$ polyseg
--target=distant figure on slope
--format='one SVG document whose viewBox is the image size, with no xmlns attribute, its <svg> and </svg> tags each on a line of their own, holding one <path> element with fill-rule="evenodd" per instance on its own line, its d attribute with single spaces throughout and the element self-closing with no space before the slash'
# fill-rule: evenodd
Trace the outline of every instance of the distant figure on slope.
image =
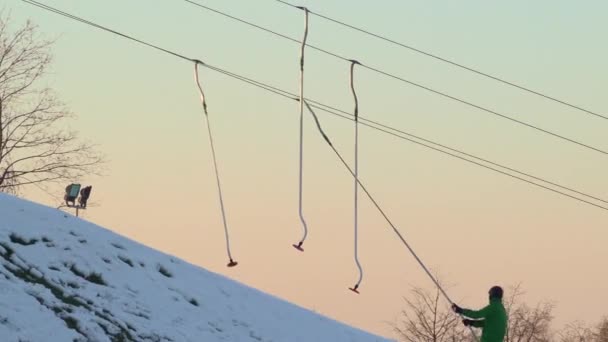
<svg viewBox="0 0 608 342">
<path fill-rule="evenodd" d="M 86 208 L 87 202 L 91 192 L 92 188 L 92 186 L 87 186 L 80 191 L 80 200 L 79 198 L 80 205 L 82 208 Z"/>
<path fill-rule="evenodd" d="M 498 286 L 494 286 L 489 291 L 489 305 L 478 311 L 466 309 L 464 309 L 455 304 L 452 305 L 452 309 L 457 313 L 472 319 L 464 319 L 463 322 L 465 326 L 471 326 L 483 329 L 482 332 L 481 342 L 503 342 L 506 333 L 507 325 L 507 314 L 502 302 L 503 294 L 503 289 Z"/>
</svg>

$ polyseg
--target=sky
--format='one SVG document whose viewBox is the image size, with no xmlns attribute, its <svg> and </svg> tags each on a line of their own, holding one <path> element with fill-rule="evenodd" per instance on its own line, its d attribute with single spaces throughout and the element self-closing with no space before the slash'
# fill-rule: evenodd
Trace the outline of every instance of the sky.
<svg viewBox="0 0 608 342">
<path fill-rule="evenodd" d="M 359 255 L 365 272 L 359 296 L 347 290 L 359 277 L 353 258 L 353 180 L 318 134 L 310 117 L 306 116 L 304 156 L 304 213 L 310 230 L 303 254 L 291 248 L 303 234 L 298 215 L 299 104 L 202 68 L 200 73 L 213 126 L 233 253 L 240 266 L 228 269 L 220 210 L 206 128 L 190 63 L 17 1 L 7 3 L 15 24 L 31 18 L 46 37 L 55 38 L 53 71 L 44 79 L 79 118 L 70 125 L 108 157 L 105 176 L 74 181 L 93 185 L 90 207 L 83 217 L 143 243 L 344 322 L 388 337 L 412 285 L 432 289 L 432 283 L 370 202 L 361 194 L 359 213 Z M 359 176 L 420 257 L 447 285 L 450 296 L 463 306 L 476 307 L 486 303 L 489 286 L 523 284 L 526 302 L 554 301 L 557 325 L 576 320 L 595 322 L 606 313 L 608 275 L 602 271 L 608 259 L 608 212 L 361 126 L 359 140 Z M 598 112 L 608 114 L 608 102 L 603 94 L 608 82 L 607 50 L 602 42 L 608 29 L 604 18 L 608 5 L 605 1 L 513 1 L 502 3 L 479 1 L 439 2 L 417 1 L 310 1 L 298 3 L 316 11 Z M 608 157 L 359 67 L 355 69 L 355 82 L 362 116 L 605 199 Z M 299 45 L 240 24 L 182 1 L 117 1 L 91 2 L 60 0 L 45 3 L 202 61 L 297 93 L 299 78 Z M 308 42 L 424 85 L 605 150 L 608 121 L 523 92 L 311 16 Z M 349 63 L 306 49 L 305 96 L 352 112 L 353 101 L 348 84 Z M 228 1 L 199 1 L 203 4 L 299 39 L 303 32 L 303 13 L 272 0 Z M 348 161 L 353 161 L 354 123 L 319 112 L 325 130 Z M 58 200 L 33 187 L 23 195 L 43 203 L 57 205 Z M 58 185 L 54 191 L 60 199 L 64 185 Z"/>
</svg>

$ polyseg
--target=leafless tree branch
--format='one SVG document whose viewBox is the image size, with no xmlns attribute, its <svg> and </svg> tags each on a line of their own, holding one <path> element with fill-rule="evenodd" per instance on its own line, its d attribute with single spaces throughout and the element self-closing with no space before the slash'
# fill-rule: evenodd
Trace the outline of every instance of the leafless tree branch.
<svg viewBox="0 0 608 342">
<path fill-rule="evenodd" d="M 76 133 L 62 128 L 72 115 L 49 88 L 43 85 L 43 79 L 52 61 L 50 49 L 53 42 L 39 36 L 37 28 L 32 22 L 28 21 L 14 31 L 11 31 L 9 16 L 0 13 L 0 191 L 16 193 L 20 187 L 36 184 L 70 181 L 92 174 L 98 174 L 99 167 L 105 161 L 92 144 L 82 142 Z"/>
</svg>

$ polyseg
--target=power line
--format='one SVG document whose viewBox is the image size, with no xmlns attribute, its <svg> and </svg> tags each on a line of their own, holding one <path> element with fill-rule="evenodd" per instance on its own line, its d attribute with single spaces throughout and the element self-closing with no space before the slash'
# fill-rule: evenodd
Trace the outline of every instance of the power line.
<svg viewBox="0 0 608 342">
<path fill-rule="evenodd" d="M 363 125 L 373 129 L 393 136 L 409 142 L 414 143 L 474 164 L 505 175 L 513 177 L 519 180 L 528 181 L 482 164 L 432 146 L 425 144 L 428 143 L 471 158 L 499 167 L 562 189 L 582 195 L 595 200 L 603 202 L 608 204 L 608 200 L 603 199 L 563 185 L 542 178 L 492 161 L 448 146 L 375 121 L 371 120 L 359 115 L 360 123 Z M 273 86 L 239 75 L 214 67 L 207 65 L 210 69 L 250 84 L 262 89 L 295 101 L 299 101 L 297 95 Z M 322 103 L 311 99 L 306 98 L 305 101 L 312 103 L 312 107 L 341 118 L 353 121 L 353 114 L 343 110 Z M 410 138 L 417 139 L 424 142 L 423 144 Z M 528 182 L 532 184 L 539 185 L 533 182 Z"/>
<path fill-rule="evenodd" d="M 608 151 L 604 150 L 545 129 L 541 128 L 537 126 L 509 116 L 483 106 L 475 104 L 469 101 L 450 95 L 446 93 L 396 75 L 379 68 L 360 63 L 361 67 L 385 76 L 416 87 L 440 96 L 480 110 L 502 118 L 523 126 L 533 129 L 540 132 L 580 146 L 603 154 L 608 155 Z M 204 9 L 249 26 L 266 32 L 276 36 L 296 43 L 301 44 L 299 40 L 293 38 L 243 19 L 212 8 L 190 0 L 182 0 L 199 8 Z M 352 60 L 336 53 L 307 43 L 306 44 L 309 48 L 348 62 Z M 305 9 L 302 7 L 296 7 L 300 9 Z"/>
<path fill-rule="evenodd" d="M 459 63 L 447 58 L 439 56 L 387 37 L 336 19 L 327 16 L 320 13 L 309 10 L 309 13 L 326 20 L 354 30 L 403 48 L 407 49 L 426 56 L 474 73 L 499 82 L 524 91 L 544 98 L 583 112 L 594 116 L 608 120 L 607 116 L 598 113 L 559 99 L 546 94 L 515 83 L 511 82 L 499 77 Z M 301 8 L 283 0 L 275 0 L 275 1 L 294 8 Z"/>
<path fill-rule="evenodd" d="M 401 139 L 462 160 L 504 175 L 559 194 L 608 211 L 608 208 L 566 193 L 551 188 L 526 179 L 463 157 L 430 145 L 407 137 L 408 136 L 416 138 L 428 143 L 445 148 L 453 152 L 459 153 L 467 156 L 505 169 L 543 182 L 605 203 L 608 203 L 608 201 L 598 197 L 567 187 L 558 184 L 530 174 L 484 159 L 430 140 L 413 135 L 405 132 L 364 118 L 359 116 L 362 121 L 360 124 Z M 352 114 L 312 100 L 305 99 L 305 101 L 313 103 L 312 107 L 341 118 L 353 121 Z M 281 93 L 273 89 L 274 87 L 233 74 L 226 73 L 227 76 L 239 79 L 262 89 L 274 92 L 282 96 L 293 100 L 298 101 L 294 94 L 284 91 Z M 387 129 L 406 135 L 405 137 L 396 133 L 392 132 Z M 379 127 L 374 126 L 374 124 L 378 125 Z M 386 129 L 380 128 L 385 126 Z"/>
<path fill-rule="evenodd" d="M 458 149 L 453 148 L 443 144 L 430 140 L 384 124 L 358 116 L 362 121 L 399 133 L 399 134 L 392 133 L 364 123 L 364 125 L 397 137 L 403 139 L 404 139 L 400 134 L 426 142 L 440 147 L 475 159 L 519 174 L 527 177 L 532 178 L 557 187 L 603 202 L 608 204 L 608 200 L 603 199 L 559 184 L 533 175 L 492 161 L 488 159 L 476 156 Z M 326 109 L 321 109 L 327 111 L 327 109 L 344 114 L 345 115 L 353 115 L 345 111 L 311 100 L 306 100 L 312 103 L 325 107 Z M 320 109 L 320 107 L 314 107 Z M 406 140 L 410 141 L 412 140 L 406 139 Z M 330 113 L 335 115 L 335 113 Z"/>
<path fill-rule="evenodd" d="M 509 173 L 487 165 L 477 161 L 466 158 L 452 152 L 463 154 L 476 159 L 541 181 L 566 190 L 571 191 L 596 200 L 608 203 L 608 201 L 543 179 L 487 160 L 446 146 L 393 128 L 364 118 L 359 116 L 362 121 L 360 124 L 410 142 L 462 160 L 493 171 L 553 192 L 608 211 L 608 208 L 589 201 Z M 281 96 L 296 101 L 300 101 L 296 95 L 284 90 L 231 72 L 182 55 L 121 33 L 53 8 L 49 6 L 41 4 L 33 0 L 21 0 L 27 3 L 83 23 L 109 32 L 174 56 L 187 61 L 198 63 L 210 69 L 230 77 L 236 79 Z M 322 110 L 330 114 L 335 115 L 344 119 L 352 120 L 352 114 L 312 100 L 304 99 L 313 103 L 312 107 Z M 433 144 L 452 151 L 450 152 L 426 143 Z M 419 139 L 425 142 L 418 141 L 411 138 Z"/>
<path fill-rule="evenodd" d="M 33 0 L 22 0 L 24 2 L 61 15 L 80 22 L 100 29 L 117 35 L 130 40 L 169 54 L 182 59 L 192 62 L 196 62 L 196 60 L 191 59 L 182 55 L 169 50 L 147 42 L 137 39 L 131 36 L 126 35 L 119 32 L 97 24 L 93 22 L 75 16 L 68 13 Z"/>
<path fill-rule="evenodd" d="M 370 128 L 393 136 L 401 139 L 448 155 L 468 162 L 473 164 L 528 183 L 553 191 L 552 189 L 502 171 L 443 150 L 439 148 L 425 144 L 428 143 L 471 158 L 502 168 L 565 190 L 576 193 L 601 202 L 608 203 L 608 200 L 603 199 L 583 192 L 542 178 L 523 171 L 488 160 L 448 146 L 392 127 L 372 120 L 367 119 L 360 115 L 361 124 Z M 245 82 L 262 89 L 295 101 L 299 101 L 297 95 L 264 83 L 214 67 L 209 67 L 213 70 Z M 306 98 L 305 101 L 312 103 L 312 107 L 346 120 L 354 121 L 352 113 Z M 562 192 L 556 192 L 563 195 L 570 196 Z M 417 139 L 425 143 L 422 143 L 413 139 Z M 579 200 L 576 196 L 571 198 Z M 593 203 L 582 201 L 592 205 Z M 604 209 L 608 208 L 600 207 Z"/>
</svg>

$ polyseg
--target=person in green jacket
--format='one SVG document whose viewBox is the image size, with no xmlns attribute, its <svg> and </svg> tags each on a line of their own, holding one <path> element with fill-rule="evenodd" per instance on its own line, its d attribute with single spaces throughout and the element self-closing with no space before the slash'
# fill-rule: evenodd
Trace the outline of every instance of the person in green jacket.
<svg viewBox="0 0 608 342">
<path fill-rule="evenodd" d="M 503 342 L 506 333 L 507 325 L 507 314 L 502 302 L 503 294 L 503 289 L 498 286 L 494 286 L 489 291 L 489 305 L 478 311 L 466 309 L 464 309 L 455 304 L 452 305 L 452 308 L 456 313 L 472 319 L 464 319 L 463 322 L 465 326 L 471 326 L 479 328 L 482 328 L 482 333 L 481 342 Z"/>
</svg>

